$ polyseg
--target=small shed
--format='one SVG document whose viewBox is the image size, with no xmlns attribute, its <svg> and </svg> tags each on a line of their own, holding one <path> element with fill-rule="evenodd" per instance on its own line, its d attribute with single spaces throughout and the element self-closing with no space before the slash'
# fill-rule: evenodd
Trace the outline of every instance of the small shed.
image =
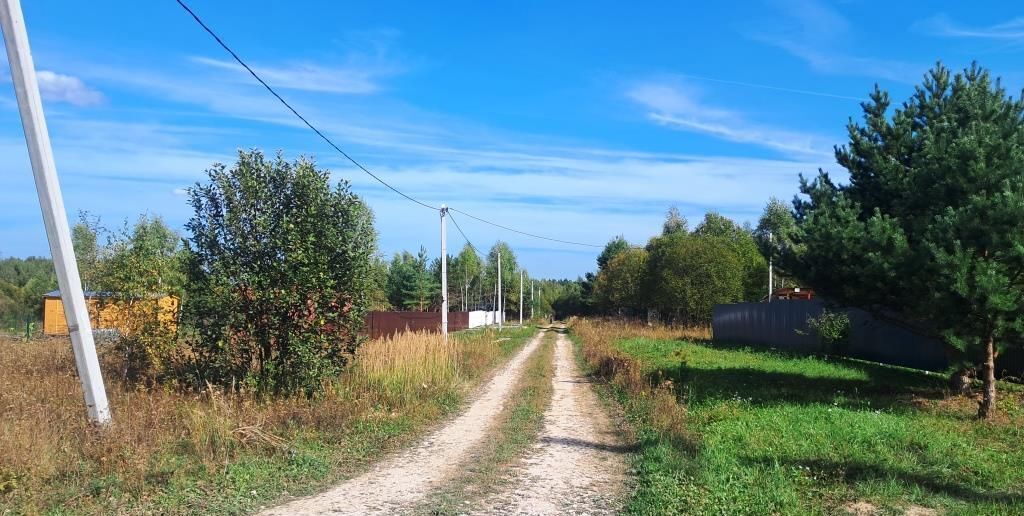
<svg viewBox="0 0 1024 516">
<path fill-rule="evenodd" d="M 160 323 L 167 325 L 172 329 L 176 328 L 180 301 L 176 296 L 162 294 L 147 298 L 125 299 L 108 292 L 85 291 L 85 297 L 92 328 L 96 330 L 114 330 L 124 333 L 128 331 L 129 323 L 134 315 L 145 317 L 155 313 Z M 63 303 L 59 291 L 57 290 L 43 294 L 43 334 L 58 336 L 69 334 Z"/>
</svg>

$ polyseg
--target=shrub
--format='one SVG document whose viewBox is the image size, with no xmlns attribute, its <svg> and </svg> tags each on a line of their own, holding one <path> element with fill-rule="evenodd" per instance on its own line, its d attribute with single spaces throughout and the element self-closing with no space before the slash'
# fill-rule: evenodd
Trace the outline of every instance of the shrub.
<svg viewBox="0 0 1024 516">
<path fill-rule="evenodd" d="M 239 153 L 238 162 L 230 169 L 219 163 L 208 171 L 209 182 L 190 188 L 190 203 L 195 213 L 186 226 L 191 235 L 186 245 L 189 251 L 187 320 L 196 330 L 192 345 L 195 380 L 276 393 L 302 391 L 308 394 L 321 390 L 323 381 L 339 372 L 361 341 L 358 335 L 372 288 L 376 235 L 371 211 L 343 180 L 331 189 L 329 172 L 302 158 L 289 164 L 280 155 L 269 160 L 256 150 Z"/>
<path fill-rule="evenodd" d="M 850 327 L 850 321 L 848 315 L 844 312 L 836 312 L 825 310 L 817 317 L 808 317 L 806 322 L 811 333 L 819 338 L 823 353 L 839 353 L 844 349 L 849 339 Z"/>
</svg>

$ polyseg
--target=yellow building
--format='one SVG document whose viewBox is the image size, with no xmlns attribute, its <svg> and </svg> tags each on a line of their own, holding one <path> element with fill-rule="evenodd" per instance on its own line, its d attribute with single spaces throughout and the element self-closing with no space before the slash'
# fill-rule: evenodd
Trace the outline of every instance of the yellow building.
<svg viewBox="0 0 1024 516">
<path fill-rule="evenodd" d="M 180 301 L 177 297 L 166 295 L 145 299 L 135 299 L 129 300 L 119 299 L 107 293 L 87 291 L 85 295 L 92 328 L 96 330 L 116 330 L 122 333 L 129 333 L 132 326 L 138 327 L 139 318 L 151 317 L 154 313 L 160 322 L 167 325 L 172 329 L 176 328 Z M 43 332 L 47 335 L 69 335 L 63 304 L 58 290 L 44 294 L 43 319 Z"/>
</svg>

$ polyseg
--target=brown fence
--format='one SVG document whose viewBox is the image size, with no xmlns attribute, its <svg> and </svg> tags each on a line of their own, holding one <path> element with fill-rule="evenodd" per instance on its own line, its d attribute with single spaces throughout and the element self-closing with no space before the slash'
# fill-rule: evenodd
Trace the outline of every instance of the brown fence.
<svg viewBox="0 0 1024 516">
<path fill-rule="evenodd" d="M 770 303 L 744 303 L 717 305 L 714 309 L 712 326 L 713 338 L 717 341 L 736 343 L 803 353 L 813 353 L 823 351 L 820 341 L 810 334 L 807 324 L 808 317 L 818 317 L 826 307 L 819 301 L 774 300 Z M 938 338 L 896 321 L 880 319 L 860 309 L 846 309 L 850 322 L 850 333 L 848 341 L 836 354 L 871 361 L 933 371 L 945 371 L 950 365 L 949 348 Z M 1001 355 L 997 361 L 997 370 L 1001 376 L 1021 376 L 1024 372 L 1024 352 L 1009 352 Z"/>
<path fill-rule="evenodd" d="M 366 313 L 364 331 L 370 338 L 376 338 L 388 336 L 405 331 L 420 331 L 439 332 L 441 323 L 441 312 L 395 311 L 373 311 Z M 463 330 L 469 328 L 469 312 L 448 312 L 448 325 L 449 331 Z"/>
</svg>

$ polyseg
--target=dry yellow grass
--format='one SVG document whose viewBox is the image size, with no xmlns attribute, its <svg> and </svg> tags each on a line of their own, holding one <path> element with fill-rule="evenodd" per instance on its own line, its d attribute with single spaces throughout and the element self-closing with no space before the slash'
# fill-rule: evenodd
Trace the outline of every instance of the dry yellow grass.
<svg viewBox="0 0 1024 516">
<path fill-rule="evenodd" d="M 141 388 L 126 384 L 110 373 L 105 378 L 115 424 L 101 431 L 86 423 L 81 389 L 67 338 L 27 342 L 0 339 L 0 514 L 5 508 L 27 513 L 44 512 L 66 504 L 90 512 L 147 511 L 168 485 L 197 478 L 215 480 L 241 459 L 256 456 L 287 461 L 299 442 L 313 442 L 317 447 L 336 446 L 348 455 L 363 453 L 351 450 L 353 435 L 365 431 L 376 441 L 365 446 L 370 454 L 378 444 L 441 416 L 472 383 L 511 351 L 490 331 L 461 335 L 445 343 L 438 335 L 410 334 L 369 342 L 361 349 L 349 371 L 326 388 L 325 394 L 312 399 L 300 397 L 268 400 L 211 389 L 200 392 L 184 392 L 167 388 Z M 353 460 L 346 456 L 326 459 L 336 464 Z M 101 356 L 104 366 L 110 368 L 113 361 Z"/>
<path fill-rule="evenodd" d="M 634 338 L 662 340 L 708 341 L 711 337 L 710 327 L 671 327 L 614 321 L 605 321 L 586 319 L 572 319 L 569 324 L 570 329 L 576 334 L 581 342 L 581 352 L 584 360 L 594 373 L 616 387 L 623 389 L 631 396 L 642 399 L 646 405 L 653 427 L 678 442 L 689 446 L 694 440 L 686 424 L 686 405 L 678 402 L 671 382 L 645 375 L 641 364 L 635 359 L 618 350 L 614 345 L 620 340 Z"/>
</svg>

